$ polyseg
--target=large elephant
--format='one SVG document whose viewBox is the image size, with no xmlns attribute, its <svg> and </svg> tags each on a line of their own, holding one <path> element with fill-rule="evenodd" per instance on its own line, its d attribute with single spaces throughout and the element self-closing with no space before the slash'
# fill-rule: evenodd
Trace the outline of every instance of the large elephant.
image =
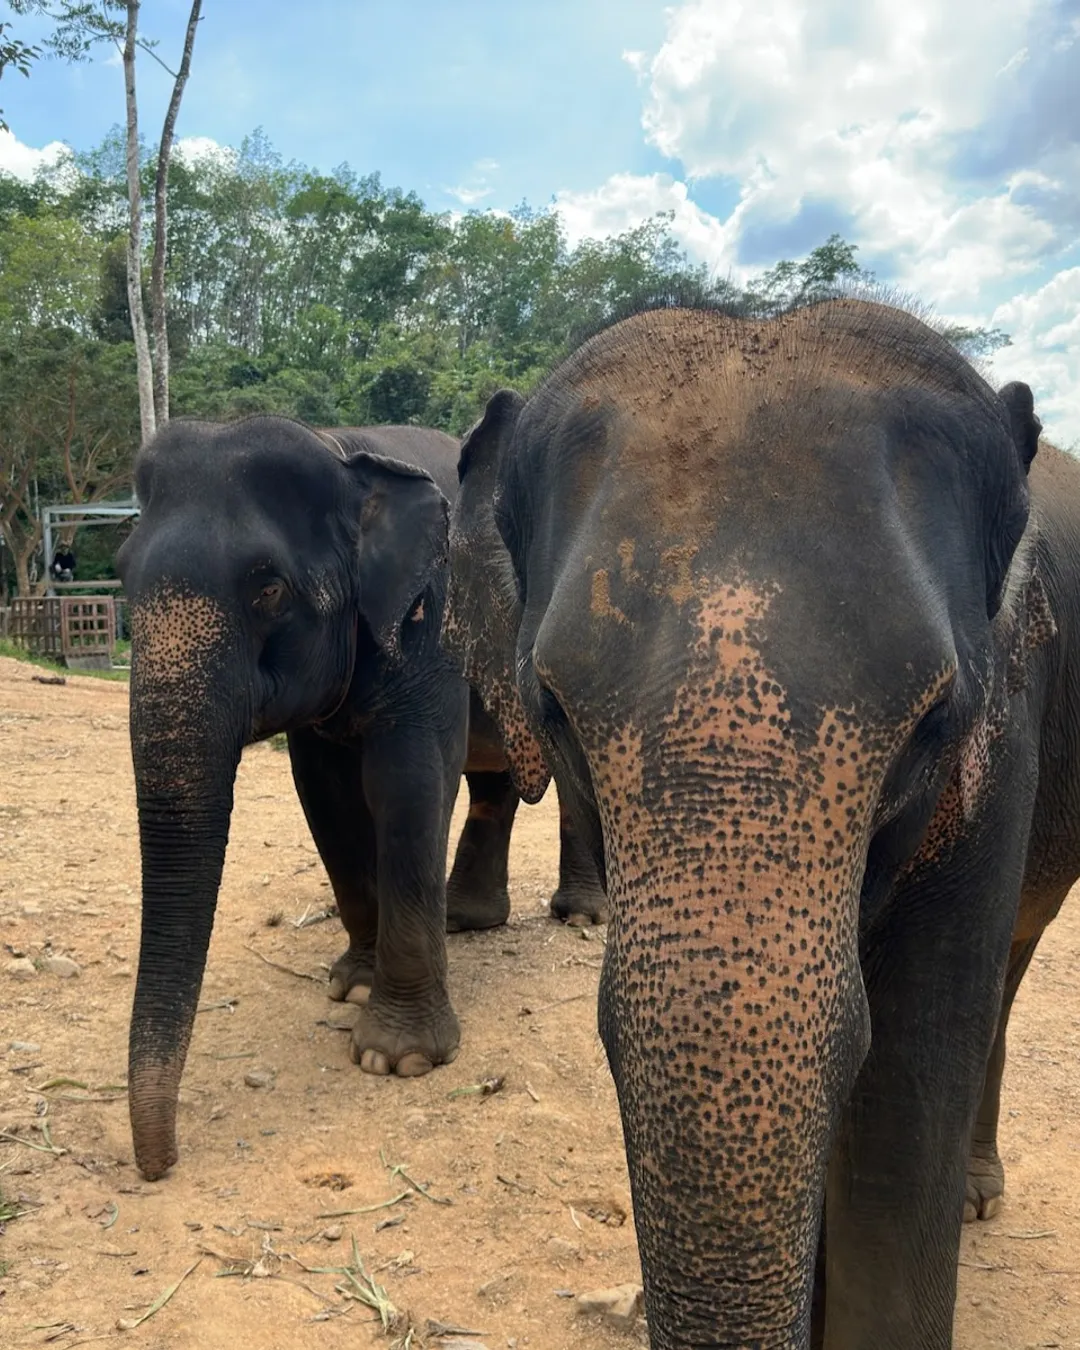
<svg viewBox="0 0 1080 1350">
<path fill-rule="evenodd" d="M 1052 451 L 1033 462 L 1041 429 L 1026 385 L 994 392 L 948 343 L 916 318 L 886 305 L 838 299 L 762 322 L 676 307 L 627 318 L 583 344 L 530 399 L 498 393 L 463 445 L 452 525 L 447 634 L 500 724 L 521 795 L 535 799 L 552 770 L 608 885 L 609 932 L 599 996 L 599 1026 L 619 1092 L 653 1350 L 716 1347 L 942 1350 L 950 1345 L 969 1144 L 991 1166 L 1005 1016 L 1036 940 L 1080 869 L 1077 612 L 1080 589 L 1080 466 Z M 479 604 L 473 566 L 480 555 L 495 596 Z M 974 1176 L 975 1206 L 993 1186 Z"/>
<path fill-rule="evenodd" d="M 205 963 L 227 842 L 236 769 L 244 745 L 286 730 L 294 781 L 350 940 L 331 972 L 330 996 L 366 1004 L 353 1031 L 351 1055 L 370 1074 L 418 1075 L 456 1056 L 460 1031 L 447 991 L 445 930 L 493 926 L 508 917 L 507 850 L 517 801 L 495 728 L 476 702 L 470 736 L 468 687 L 439 642 L 446 589 L 447 497 L 455 495 L 458 442 L 438 432 L 401 426 L 316 432 L 287 418 L 255 417 L 229 425 L 175 420 L 139 453 L 135 474 L 142 519 L 117 557 L 132 615 L 131 727 L 143 868 L 141 948 L 130 1035 L 129 1094 L 136 1160 L 145 1177 L 158 1178 L 175 1162 L 177 1094 Z M 565 888 L 552 904 L 565 915 L 600 916 L 604 900 L 595 877 L 575 885 L 592 864 L 569 830 L 563 830 Z M 471 806 L 448 886 L 445 872 L 450 813 L 464 766 Z"/>
</svg>

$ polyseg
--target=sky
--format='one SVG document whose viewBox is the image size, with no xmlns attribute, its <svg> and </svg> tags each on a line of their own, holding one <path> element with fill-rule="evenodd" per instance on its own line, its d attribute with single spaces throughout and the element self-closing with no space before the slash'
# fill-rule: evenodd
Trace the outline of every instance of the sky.
<svg viewBox="0 0 1080 1350">
<path fill-rule="evenodd" d="M 930 304 L 942 319 L 1004 329 L 1013 341 L 992 360 L 995 380 L 1028 380 L 1050 438 L 1080 447 L 1080 0 L 741 0 L 303 0 L 206 0 L 177 134 L 232 146 L 260 127 L 281 155 L 327 171 L 343 162 L 417 194 L 434 210 L 507 209 L 523 201 L 560 211 L 570 241 L 621 231 L 662 209 L 674 212 L 674 232 L 692 258 L 738 280 L 784 257 L 800 257 L 838 231 L 879 279 Z M 10 73 L 0 82 L 0 100 L 12 132 L 0 135 L 0 167 L 27 175 L 56 142 L 89 149 L 124 117 L 119 56 L 102 51 L 92 64 L 38 63 L 28 81 Z M 177 61 L 188 10 L 187 0 L 143 0 L 141 26 L 167 62 Z M 149 136 L 159 130 L 171 81 L 149 58 L 140 58 L 140 115 Z M 42 29 L 16 18 L 12 31 L 30 42 Z"/>
</svg>

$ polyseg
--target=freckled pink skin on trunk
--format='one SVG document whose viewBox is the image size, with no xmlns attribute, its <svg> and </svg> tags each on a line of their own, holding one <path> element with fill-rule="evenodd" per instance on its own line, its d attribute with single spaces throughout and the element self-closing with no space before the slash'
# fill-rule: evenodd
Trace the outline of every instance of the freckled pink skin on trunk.
<svg viewBox="0 0 1080 1350">
<path fill-rule="evenodd" d="M 770 595 L 739 580 L 702 591 L 700 581 L 678 599 L 696 611 L 696 638 L 670 712 L 632 714 L 615 730 L 601 718 L 575 721 L 575 732 L 586 749 L 602 820 L 610 899 L 610 926 L 601 993 L 601 1028 L 617 1077 L 627 1145 L 650 1308 L 665 1310 L 653 1320 L 653 1345 L 672 1348 L 695 1344 L 804 1346 L 825 1167 L 838 1111 L 869 1045 L 869 1025 L 857 951 L 858 900 L 873 801 L 902 726 L 879 739 L 846 709 L 827 711 L 812 743 L 795 743 L 785 690 L 772 678 L 752 633 L 768 620 Z M 535 655 L 537 675 L 557 696 L 576 671 L 564 648 L 540 635 Z M 715 1322 L 717 1283 L 732 1290 L 722 1334 Z M 701 1248 L 684 1244 L 696 1232 Z"/>
<path fill-rule="evenodd" d="M 177 1161 L 176 1115 L 179 1087 L 191 1034 L 221 878 L 232 803 L 232 790 L 242 742 L 242 711 L 229 705 L 229 684 L 218 677 L 231 639 L 230 620 L 215 602 L 165 584 L 132 607 L 131 734 L 139 816 L 143 890 L 140 958 L 129 1037 L 129 1106 L 136 1162 L 145 1178 L 156 1181 Z"/>
</svg>

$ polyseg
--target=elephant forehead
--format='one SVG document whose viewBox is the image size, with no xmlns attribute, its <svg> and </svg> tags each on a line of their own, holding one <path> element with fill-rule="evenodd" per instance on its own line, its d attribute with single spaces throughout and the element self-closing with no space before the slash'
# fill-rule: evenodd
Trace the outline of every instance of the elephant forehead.
<svg viewBox="0 0 1080 1350">
<path fill-rule="evenodd" d="M 635 810 L 634 838 L 643 825 L 662 832 L 676 815 L 681 822 L 677 853 L 685 863 L 705 857 L 726 866 L 767 846 L 775 864 L 807 873 L 810 852 L 816 854 L 818 875 L 825 858 L 848 858 L 869 825 L 871 808 L 893 757 L 949 676 L 945 669 L 930 676 L 900 717 L 880 723 L 851 707 L 818 706 L 814 725 L 799 725 L 787 690 L 771 669 L 763 651 L 770 607 L 780 590 L 736 581 L 698 597 L 686 663 L 664 695 L 666 708 L 613 710 L 612 722 L 580 716 L 579 735 L 594 747 L 597 780 L 607 784 L 612 801 Z M 540 671 L 555 685 L 556 671 Z"/>
<path fill-rule="evenodd" d="M 224 638 L 228 628 L 228 618 L 223 608 L 210 597 L 186 593 L 166 585 L 141 598 L 132 609 L 133 642 L 139 662 L 146 668 L 152 668 L 156 679 L 180 678 L 194 673 L 202 666 L 206 651 Z"/>
</svg>

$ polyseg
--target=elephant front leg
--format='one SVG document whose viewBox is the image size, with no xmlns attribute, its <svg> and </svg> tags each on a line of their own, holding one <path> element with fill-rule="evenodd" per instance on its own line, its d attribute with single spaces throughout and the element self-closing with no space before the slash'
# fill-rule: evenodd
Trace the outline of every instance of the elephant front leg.
<svg viewBox="0 0 1080 1350">
<path fill-rule="evenodd" d="M 458 845 L 454 864 L 447 888 L 447 930 L 453 932 L 491 928 L 506 923 L 510 910 L 508 887 L 508 853 L 512 827 L 519 800 L 508 772 L 466 772 L 470 799 L 469 811 Z"/>
<path fill-rule="evenodd" d="M 949 1350 L 952 1344 L 957 1265 L 970 1140 L 995 1032 L 1023 859 L 1022 831 L 1016 825 L 1012 846 L 990 858 L 986 849 L 961 848 L 950 866 L 898 887 L 885 914 L 864 942 L 862 963 L 872 1022 L 871 1049 L 846 1108 L 828 1174 L 826 1227 L 825 1350 Z M 991 884 L 972 886 L 972 877 L 993 877 Z M 997 821 L 994 828 L 1007 837 L 1010 822 Z"/>
<path fill-rule="evenodd" d="M 982 1099 L 973 1131 L 968 1166 L 963 1218 L 965 1223 L 992 1218 L 1001 1210 L 1004 1192 L 1004 1170 L 997 1147 L 1001 1087 L 1006 1055 L 1006 1032 L 1013 1001 L 1039 941 L 1041 932 L 1032 938 L 1012 943 L 1000 1016 L 987 1067 Z"/>
<path fill-rule="evenodd" d="M 338 910 L 350 941 L 347 949 L 333 964 L 329 979 L 329 996 L 334 1000 L 365 1004 L 374 978 L 378 927 L 378 899 L 376 881 L 376 845 L 373 821 L 364 796 L 361 748 L 333 743 L 309 728 L 288 733 L 289 747 L 294 782 L 312 835 L 330 880 Z"/>
<path fill-rule="evenodd" d="M 351 1056 L 364 1072 L 380 1075 L 418 1076 L 457 1057 L 461 1031 L 448 995 L 446 945 L 446 858 L 450 810 L 461 769 L 461 759 L 434 734 L 400 725 L 395 730 L 365 742 L 363 765 L 364 792 L 372 815 L 376 844 L 379 921 L 371 996 L 353 1028 Z"/>
<path fill-rule="evenodd" d="M 608 914 L 606 893 L 600 879 L 591 852 L 579 833 L 569 809 L 560 791 L 559 800 L 560 834 L 560 863 L 558 888 L 551 898 L 550 909 L 552 916 L 572 926 L 586 927 L 607 922 Z"/>
</svg>

